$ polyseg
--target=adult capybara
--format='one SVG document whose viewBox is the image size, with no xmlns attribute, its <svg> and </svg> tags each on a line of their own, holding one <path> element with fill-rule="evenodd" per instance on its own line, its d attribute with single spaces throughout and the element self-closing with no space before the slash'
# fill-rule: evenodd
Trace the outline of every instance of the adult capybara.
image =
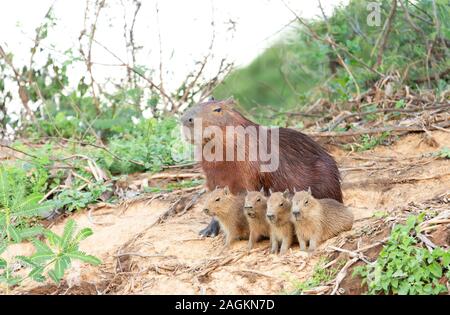
<svg viewBox="0 0 450 315">
<path fill-rule="evenodd" d="M 207 158 L 202 153 L 200 163 L 206 178 L 206 185 L 210 191 L 218 187 L 228 186 L 233 194 L 243 193 L 247 190 L 252 191 L 258 191 L 263 187 L 267 194 L 270 188 L 274 191 L 295 190 L 305 190 L 311 187 L 313 196 L 317 198 L 332 198 L 342 203 L 342 196 L 339 172 L 335 161 L 321 146 L 305 134 L 289 128 L 279 128 L 278 131 L 274 129 L 268 129 L 268 139 L 274 133 L 278 132 L 278 146 L 269 145 L 270 149 L 275 152 L 278 158 L 278 167 L 270 172 L 260 170 L 262 165 L 267 163 L 258 156 L 256 160 L 250 157 L 255 144 L 251 145 L 249 141 L 245 141 L 244 154 L 244 159 L 240 158 L 237 151 L 241 148 L 234 141 L 227 142 L 224 136 L 221 142 L 222 148 L 220 148 L 224 153 L 228 150 L 235 153 L 233 159 L 213 160 Z M 184 113 L 181 119 L 183 126 L 188 128 L 192 136 L 198 128 L 198 123 L 201 119 L 201 130 L 207 130 L 214 126 L 225 134 L 228 126 L 249 129 L 254 128 L 259 142 L 261 131 L 263 127 L 247 119 L 234 108 L 234 100 L 217 101 L 212 100 L 196 105 Z M 217 221 L 213 219 L 207 228 L 203 229 L 200 234 L 206 236 L 214 236 L 218 234 L 219 228 Z M 201 142 L 196 142 L 201 149 L 208 149 L 208 140 L 211 140 L 212 134 L 202 134 L 203 138 Z M 211 149 L 218 152 L 219 148 Z M 233 135 L 237 137 L 236 130 Z M 261 141 L 255 145 L 260 146 Z M 193 136 L 190 141 L 194 142 Z"/>
</svg>

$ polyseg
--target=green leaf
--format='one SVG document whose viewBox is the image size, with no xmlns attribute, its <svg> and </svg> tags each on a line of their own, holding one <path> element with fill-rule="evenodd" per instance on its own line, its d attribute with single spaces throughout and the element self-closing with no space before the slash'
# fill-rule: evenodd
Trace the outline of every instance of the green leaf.
<svg viewBox="0 0 450 315">
<path fill-rule="evenodd" d="M 100 264 L 103 262 L 98 258 L 96 257 L 91 255 L 87 255 L 86 253 L 79 251 L 75 251 L 73 252 L 67 253 L 67 257 L 68 256 L 71 258 L 79 260 L 90 264 L 95 266 Z"/>
<path fill-rule="evenodd" d="M 0 241 L 0 255 L 5 251 L 8 245 L 7 242 L 3 241 L 4 242 Z"/>
<path fill-rule="evenodd" d="M 443 266 L 446 266 L 444 267 L 449 268 L 450 266 L 450 252 L 447 252 L 443 254 L 442 258 L 442 262 Z M 0 252 L 1 254 L 1 250 Z"/>
<path fill-rule="evenodd" d="M 0 259 L 0 269 L 5 269 L 7 267 L 7 263 L 6 260 L 5 260 L 1 258 Z"/>
<path fill-rule="evenodd" d="M 70 258 L 66 256 L 60 256 L 55 262 L 54 269 L 50 270 L 49 274 L 53 281 L 57 283 L 59 283 L 63 277 L 65 272 L 70 265 Z"/>
<path fill-rule="evenodd" d="M 30 259 L 34 262 L 32 263 L 39 264 L 46 263 L 46 262 L 55 258 L 57 256 L 53 253 L 37 253 L 30 256 Z"/>
<path fill-rule="evenodd" d="M 38 254 L 39 253 L 53 254 L 53 252 L 51 248 L 46 244 L 43 242 L 37 239 L 33 238 L 31 241 L 35 248 Z"/>
<path fill-rule="evenodd" d="M 442 275 L 442 267 L 435 261 L 431 264 L 430 264 L 429 268 L 431 272 L 435 277 L 440 278 Z"/>
<path fill-rule="evenodd" d="M 44 267 L 42 266 L 37 266 L 29 273 L 29 277 L 38 282 L 42 282 L 46 279 L 45 278 L 42 274 L 44 271 Z"/>
<path fill-rule="evenodd" d="M 0 168 L 0 207 L 9 207 L 9 196 L 8 186 L 9 188 L 6 171 L 3 165 Z"/>
<path fill-rule="evenodd" d="M 69 245 L 72 238 L 73 234 L 75 230 L 76 224 L 74 220 L 73 219 L 69 219 L 64 228 L 63 234 L 61 239 L 60 246 L 61 249 L 65 248 Z"/>
<path fill-rule="evenodd" d="M 44 234 L 47 239 L 49 242 L 51 246 L 59 246 L 59 245 L 61 241 L 61 237 L 57 235 L 57 234 L 50 230 L 44 230 Z"/>
<path fill-rule="evenodd" d="M 16 243 L 20 243 L 22 239 L 18 231 L 11 225 L 9 225 L 7 229 L 8 232 L 10 236 Z"/>
<path fill-rule="evenodd" d="M 50 270 L 48 273 L 48 274 L 53 281 L 57 284 L 59 284 L 60 280 L 61 280 L 55 272 L 54 270 Z"/>
<path fill-rule="evenodd" d="M 55 206 L 53 202 L 45 202 L 41 204 L 35 204 L 27 203 L 25 208 L 20 208 L 20 210 L 19 211 L 15 211 L 14 214 L 17 217 L 24 217 L 37 216 L 42 214 L 54 208 Z M 36 198 L 38 197 L 34 197 L 32 198 Z"/>
<path fill-rule="evenodd" d="M 32 208 L 37 205 L 38 205 L 38 202 L 42 199 L 43 195 L 39 194 L 32 194 L 25 198 L 26 199 L 15 200 L 11 208 L 14 208 L 16 211 L 25 210 Z"/>
<path fill-rule="evenodd" d="M 39 226 L 34 226 L 36 227 L 25 228 L 20 230 L 19 233 L 22 239 L 28 239 L 32 237 L 34 237 L 43 233 L 43 228 Z"/>
<path fill-rule="evenodd" d="M 74 242 L 78 243 L 83 240 L 92 235 L 93 235 L 93 232 L 91 228 L 82 228 L 77 234 L 74 239 Z"/>
</svg>

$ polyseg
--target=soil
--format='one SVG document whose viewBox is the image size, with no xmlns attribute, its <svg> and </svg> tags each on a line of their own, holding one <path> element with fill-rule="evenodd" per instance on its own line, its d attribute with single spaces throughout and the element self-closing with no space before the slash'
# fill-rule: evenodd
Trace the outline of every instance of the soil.
<svg viewBox="0 0 450 315">
<path fill-rule="evenodd" d="M 373 215 L 381 213 L 388 217 L 391 212 L 408 208 L 411 203 L 422 203 L 437 196 L 450 193 L 450 160 L 438 159 L 431 155 L 442 147 L 450 147 L 450 135 L 446 132 L 436 131 L 431 134 L 440 147 L 431 146 L 424 142 L 421 134 L 409 134 L 390 146 L 378 146 L 374 150 L 362 152 L 351 152 L 332 146 L 330 150 L 338 162 L 342 172 L 344 201 L 355 212 L 354 230 L 367 232 L 347 238 L 339 236 L 326 242 L 313 254 L 300 251 L 297 247 L 292 248 L 288 254 L 282 257 L 270 254 L 268 240 L 258 243 L 257 248 L 248 253 L 246 249 L 246 241 L 236 242 L 229 251 L 223 251 L 223 235 L 213 238 L 199 238 L 198 231 L 208 224 L 210 218 L 200 212 L 204 193 L 189 211 L 171 211 L 165 220 L 161 220 L 178 196 L 164 199 L 153 199 L 151 194 L 142 198 L 119 205 L 98 207 L 94 209 L 79 212 L 71 216 L 80 227 L 91 227 L 95 234 L 82 242 L 81 249 L 102 259 L 103 265 L 96 267 L 75 263 L 67 273 L 66 280 L 58 286 L 48 283 L 44 285 L 28 282 L 10 292 L 18 294 L 276 294 L 292 292 L 296 283 L 309 279 L 316 264 L 324 255 L 331 259 L 345 257 L 343 253 L 330 254 L 325 251 L 330 244 L 351 250 L 381 240 L 389 235 L 389 227 Z M 360 278 L 345 277 L 341 285 L 341 294 L 361 294 L 365 289 L 360 284 Z M 448 247 L 450 237 L 449 226 L 442 225 L 430 238 L 438 244 Z M 32 247 L 28 243 L 11 246 L 6 254 L 13 256 L 32 252 Z M 381 244 L 365 252 L 365 256 L 374 261 L 381 248 Z M 181 192 L 185 202 L 198 195 L 194 192 Z M 51 228 L 60 233 L 66 220 L 60 220 Z"/>
</svg>

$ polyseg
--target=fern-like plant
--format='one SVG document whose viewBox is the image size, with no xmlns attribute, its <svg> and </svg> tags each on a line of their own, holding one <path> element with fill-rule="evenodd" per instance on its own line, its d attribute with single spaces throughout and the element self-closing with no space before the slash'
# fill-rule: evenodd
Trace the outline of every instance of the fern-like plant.
<svg viewBox="0 0 450 315">
<path fill-rule="evenodd" d="M 40 202 L 44 196 L 38 193 L 26 194 L 25 183 L 15 180 L 4 166 L 0 166 L 0 284 L 5 283 L 8 288 L 19 283 L 28 277 L 39 282 L 45 281 L 47 274 L 54 282 L 59 283 L 63 277 L 65 272 L 70 266 L 73 259 L 96 265 L 101 264 L 100 260 L 79 250 L 79 243 L 94 233 L 90 228 L 84 228 L 77 232 L 75 221 L 71 219 L 66 223 L 62 236 L 36 225 L 31 227 L 27 222 L 27 218 L 38 216 L 56 206 L 53 202 Z M 16 256 L 18 260 L 31 269 L 27 277 L 23 278 L 15 274 L 10 262 L 1 257 L 10 244 L 22 242 L 29 239 L 35 247 L 35 253 L 29 257 L 23 256 Z M 37 235 L 43 236 L 43 240 L 38 240 Z"/>
<path fill-rule="evenodd" d="M 6 243 L 18 243 L 25 239 L 35 236 L 42 233 L 42 228 L 38 226 L 30 227 L 26 220 L 31 217 L 38 216 L 54 207 L 52 202 L 39 202 L 43 199 L 43 195 L 39 193 L 26 194 L 26 188 L 25 183 L 17 182 L 13 177 L 8 175 L 8 172 L 4 166 L 0 166 L 0 249 L 4 248 Z"/>
</svg>

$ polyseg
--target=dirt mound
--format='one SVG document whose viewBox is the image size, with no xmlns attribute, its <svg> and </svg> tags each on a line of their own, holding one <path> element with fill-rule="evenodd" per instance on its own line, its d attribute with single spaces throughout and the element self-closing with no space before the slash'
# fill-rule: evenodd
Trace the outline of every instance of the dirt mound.
<svg viewBox="0 0 450 315">
<path fill-rule="evenodd" d="M 65 282 L 58 287 L 50 284 L 41 287 L 29 281 L 12 293 L 60 294 L 274 294 L 293 291 L 295 283 L 310 278 L 315 265 L 324 254 L 334 260 L 342 257 L 325 253 L 329 245 L 353 251 L 376 243 L 363 254 L 373 260 L 381 248 L 381 241 L 388 236 L 390 227 L 385 221 L 373 217 L 375 213 L 384 212 L 388 218 L 391 212 L 449 193 L 450 181 L 450 161 L 436 158 L 433 154 L 439 149 L 425 143 L 420 135 L 415 134 L 404 137 L 389 147 L 378 147 L 374 150 L 360 153 L 344 151 L 335 147 L 332 152 L 341 167 L 345 203 L 352 207 L 356 218 L 354 229 L 327 242 L 313 255 L 299 251 L 296 246 L 284 257 L 269 254 L 268 241 L 261 242 L 248 254 L 245 241 L 235 243 L 229 251 L 222 251 L 223 237 L 200 239 L 197 232 L 208 223 L 209 218 L 200 212 L 203 196 L 199 190 L 183 191 L 167 196 L 146 195 L 137 200 L 113 207 L 107 206 L 78 213 L 72 216 L 80 226 L 93 228 L 94 235 L 81 243 L 81 249 L 102 259 L 103 263 L 99 268 L 76 264 L 69 271 Z M 341 284 L 346 293 L 361 293 L 359 281 L 346 277 Z M 450 135 L 445 132 L 436 131 L 431 134 L 440 147 L 450 147 Z M 8 255 L 13 256 L 31 251 L 31 247 L 25 243 L 9 248 Z M 444 226 L 441 232 L 432 237 L 437 242 L 448 242 L 448 229 Z M 60 232 L 65 222 L 58 222 L 52 229 Z"/>
</svg>

